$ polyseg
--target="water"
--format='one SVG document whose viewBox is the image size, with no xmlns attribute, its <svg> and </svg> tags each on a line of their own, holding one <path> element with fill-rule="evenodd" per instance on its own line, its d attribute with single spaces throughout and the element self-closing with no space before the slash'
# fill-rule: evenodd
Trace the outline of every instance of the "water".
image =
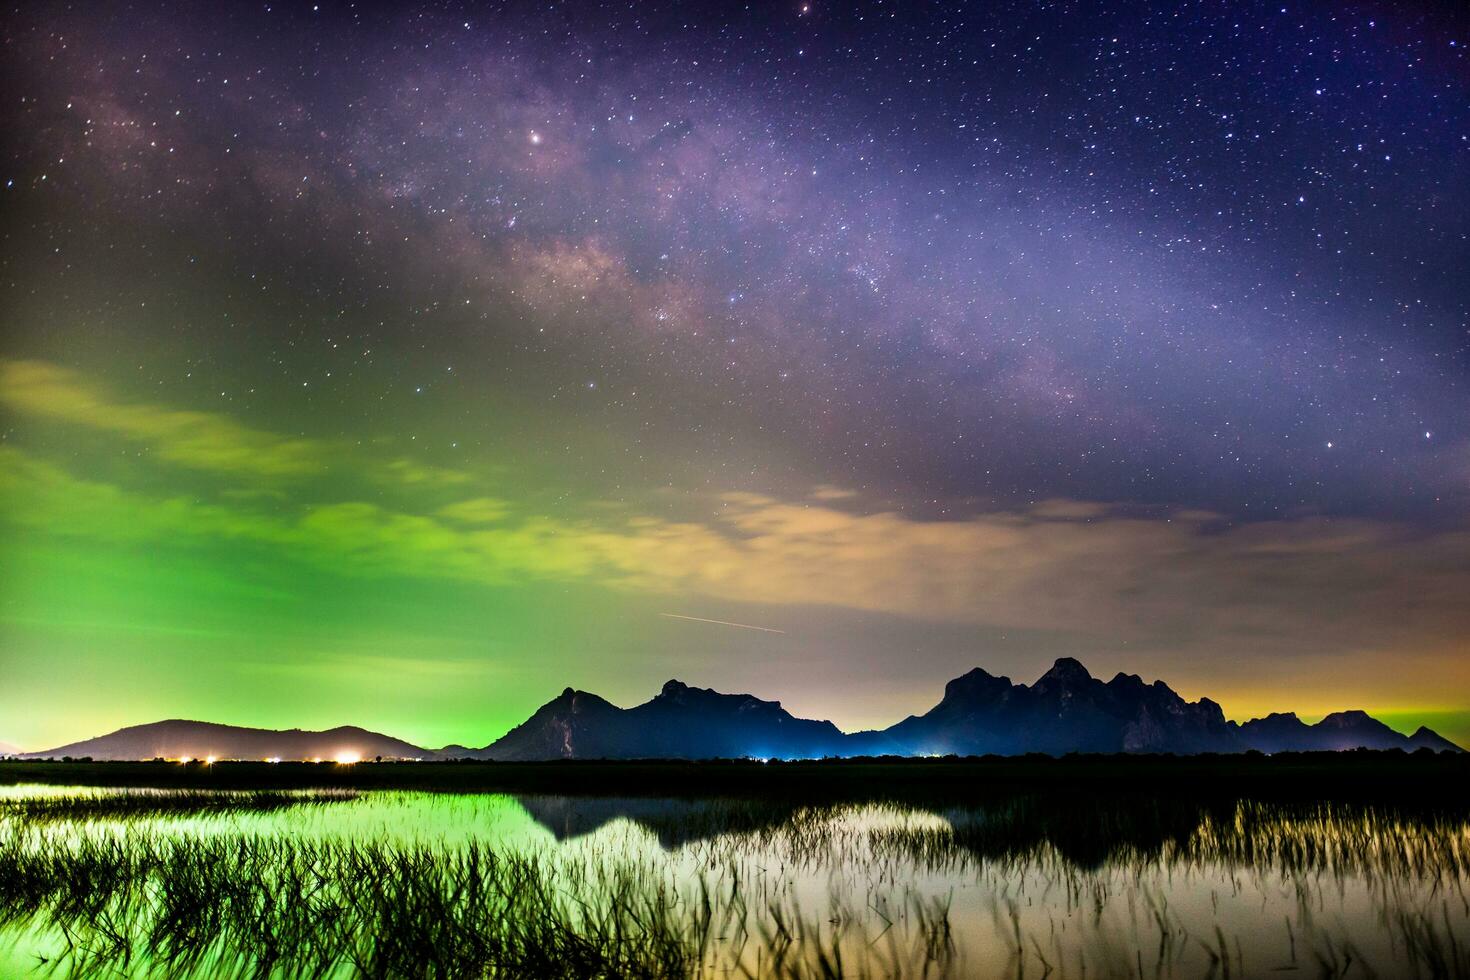
<svg viewBox="0 0 1470 980">
<path fill-rule="evenodd" d="M 163 793 L 124 815 L 17 809 L 41 799 L 102 801 L 118 791 L 20 786 L 0 792 L 0 976 L 90 975 L 153 976 L 426 974 L 792 976 L 1455 976 L 1470 973 L 1469 823 L 1463 815 L 1411 814 L 1383 807 L 1021 797 L 967 805 L 867 802 L 809 806 L 768 802 L 373 792 L 292 806 L 248 795 L 202 812 Z"/>
</svg>

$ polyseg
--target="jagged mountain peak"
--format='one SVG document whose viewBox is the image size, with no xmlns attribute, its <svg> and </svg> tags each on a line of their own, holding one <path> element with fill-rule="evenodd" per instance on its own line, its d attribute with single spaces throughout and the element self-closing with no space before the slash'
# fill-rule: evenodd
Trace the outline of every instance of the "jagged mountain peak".
<svg viewBox="0 0 1470 980">
<path fill-rule="evenodd" d="M 948 702 L 973 700 L 977 698 L 989 698 L 1012 689 L 1013 685 L 1009 677 L 993 675 L 981 668 L 977 667 L 946 683 L 943 701 Z"/>
<path fill-rule="evenodd" d="M 559 695 L 539 708 L 537 713 L 549 710 L 567 709 L 576 710 L 581 707 L 592 705 L 603 705 L 612 706 L 610 702 L 596 694 L 568 686 Z"/>
<path fill-rule="evenodd" d="M 1272 712 L 1261 719 L 1256 719 L 1256 721 L 1274 721 L 1283 722 L 1287 721 L 1300 722 L 1300 719 L 1296 712 L 1291 711 L 1285 712 Z"/>
<path fill-rule="evenodd" d="M 1360 709 L 1351 709 L 1332 713 L 1325 716 L 1319 724 L 1329 727 L 1343 727 L 1363 725 L 1368 724 L 1381 726 L 1382 723 L 1371 717 L 1367 712 Z"/>
<path fill-rule="evenodd" d="M 677 680 L 670 680 L 663 685 L 659 694 L 647 704 L 651 705 L 697 706 L 706 710 L 727 711 L 731 710 L 747 712 L 760 710 L 783 713 L 780 702 L 763 700 L 749 693 L 726 694 L 711 688 L 694 687 Z"/>
<path fill-rule="evenodd" d="M 1056 660 L 1052 666 L 1032 687 L 1036 689 L 1077 686 L 1095 680 L 1087 669 L 1078 659 L 1070 657 L 1061 657 Z"/>
</svg>

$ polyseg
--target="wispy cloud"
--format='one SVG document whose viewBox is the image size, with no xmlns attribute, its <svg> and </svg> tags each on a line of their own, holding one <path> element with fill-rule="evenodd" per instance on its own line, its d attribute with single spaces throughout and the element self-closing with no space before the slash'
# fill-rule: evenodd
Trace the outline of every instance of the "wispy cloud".
<svg viewBox="0 0 1470 980">
<path fill-rule="evenodd" d="M 40 360 L 0 360 L 0 400 L 12 410 L 93 428 L 147 446 L 157 457 L 186 467 L 217 472 L 264 477 L 297 477 L 321 472 L 334 453 L 334 447 L 319 440 L 283 436 L 248 427 L 217 413 L 178 410 L 147 403 L 129 403 L 110 398 L 102 389 L 68 369 Z"/>
<path fill-rule="evenodd" d="M 484 497 L 476 497 L 455 502 L 440 508 L 436 512 L 437 516 L 458 524 L 479 525 L 498 523 L 506 518 L 511 510 L 509 502 L 498 498 Z"/>
<path fill-rule="evenodd" d="M 15 412 L 82 427 L 121 438 L 146 450 L 151 457 L 181 467 L 262 482 L 269 486 L 232 489 L 235 496 L 278 492 L 269 487 L 285 481 L 313 478 L 335 471 L 346 471 L 373 482 L 420 488 L 442 488 L 465 484 L 472 478 L 462 471 L 432 465 L 407 457 L 368 461 L 357 448 L 331 440 L 281 434 L 243 424 L 222 413 L 179 409 L 116 397 L 103 386 L 67 368 L 49 362 L 33 360 L 0 360 L 0 404 Z"/>
<path fill-rule="evenodd" d="M 11 447 L 0 449 L 0 484 L 6 520 L 62 536 L 168 546 L 211 541 L 249 542 L 279 557 L 345 575 L 450 580 L 492 587 L 535 581 L 582 582 L 630 593 L 710 599 L 768 607 L 813 606 L 1008 629 L 1062 631 L 1109 640 L 1124 636 L 1141 649 L 1305 656 L 1336 652 L 1448 651 L 1470 634 L 1470 531 L 1462 527 L 1426 531 L 1386 521 L 1305 518 L 1229 526 L 1209 512 L 1183 511 L 1147 517 L 1091 501 L 1056 500 L 954 520 L 919 520 L 898 513 L 857 511 L 847 495 L 791 501 L 750 493 L 726 493 L 714 517 L 680 522 L 620 508 L 586 509 L 597 517 L 574 519 L 537 512 L 535 503 L 484 496 L 467 480 L 463 498 L 421 513 L 360 499 L 295 501 L 163 496 L 73 476 L 60 463 Z M 11 364 L 5 377 L 22 382 L 20 400 L 104 430 L 162 431 L 174 455 L 229 467 L 259 456 L 284 473 L 296 453 L 291 440 L 217 419 L 150 406 L 119 424 L 112 403 L 74 395 L 94 389 L 65 372 Z"/>
</svg>

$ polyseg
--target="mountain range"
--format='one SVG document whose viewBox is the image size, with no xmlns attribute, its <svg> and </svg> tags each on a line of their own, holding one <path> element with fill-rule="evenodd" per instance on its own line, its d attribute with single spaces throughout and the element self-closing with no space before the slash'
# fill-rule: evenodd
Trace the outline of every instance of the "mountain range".
<svg viewBox="0 0 1470 980">
<path fill-rule="evenodd" d="M 937 706 L 882 730 L 845 733 L 830 722 L 796 718 L 775 701 L 693 687 L 671 679 L 652 700 L 624 709 L 594 694 L 568 688 L 498 740 L 478 749 L 453 745 L 434 751 L 358 728 L 276 731 L 175 720 L 127 728 L 96 738 L 22 756 L 26 758 L 90 757 L 96 759 L 206 758 L 233 759 L 470 759 L 506 761 L 661 758 L 807 758 L 873 756 L 1064 754 L 1069 752 L 1178 754 L 1383 749 L 1464 751 L 1424 726 L 1407 737 L 1361 711 L 1339 711 L 1310 726 L 1291 713 L 1276 713 L 1240 724 L 1226 719 L 1220 706 L 1206 697 L 1189 703 L 1161 681 L 1146 683 L 1138 675 L 1119 673 L 1106 682 L 1092 676 L 1078 660 L 1062 657 L 1032 685 L 1020 684 L 977 668 L 949 682 Z"/>
</svg>

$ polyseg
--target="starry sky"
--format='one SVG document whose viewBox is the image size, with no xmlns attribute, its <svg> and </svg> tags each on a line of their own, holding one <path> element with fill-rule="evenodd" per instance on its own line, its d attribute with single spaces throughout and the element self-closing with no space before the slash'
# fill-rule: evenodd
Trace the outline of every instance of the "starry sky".
<svg viewBox="0 0 1470 980">
<path fill-rule="evenodd" d="M 885 725 L 934 704 L 946 680 L 976 665 L 1028 682 L 1064 654 L 1107 676 L 1122 668 L 1222 702 L 1230 717 L 1359 708 L 1470 740 L 1470 18 L 1459 4 L 1217 3 L 795 3 L 766 4 L 11 4 L 0 16 L 4 143 L 0 161 L 0 739 L 34 749 L 170 716 L 273 727 L 360 724 L 426 745 L 487 743 L 569 684 L 634 704 L 668 678 L 762 696 L 847 728 Z"/>
</svg>

